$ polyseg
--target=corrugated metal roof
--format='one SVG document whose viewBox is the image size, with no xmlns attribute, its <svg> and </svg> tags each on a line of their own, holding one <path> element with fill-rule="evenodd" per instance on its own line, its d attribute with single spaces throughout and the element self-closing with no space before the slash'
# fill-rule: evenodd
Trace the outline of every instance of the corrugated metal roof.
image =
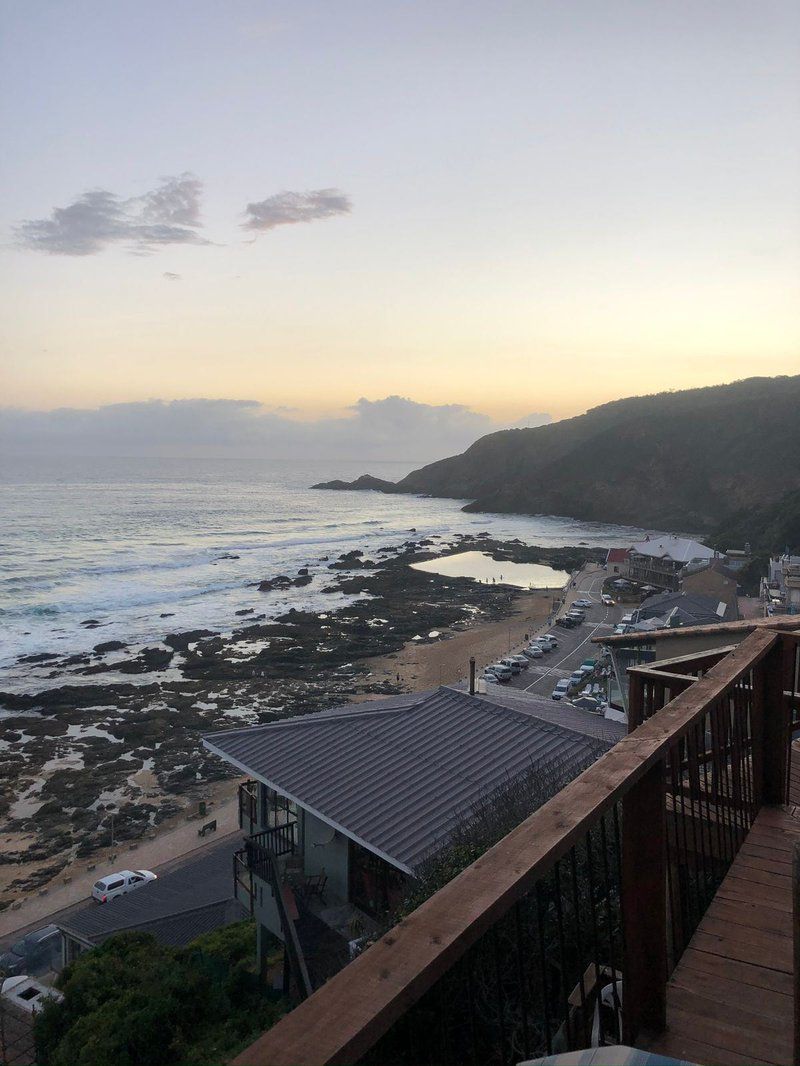
<svg viewBox="0 0 800 1066">
<path fill-rule="evenodd" d="M 381 709 L 381 699 L 334 714 L 299 717 L 272 724 L 211 734 L 203 739 L 206 746 L 245 772 L 264 781 L 366 847 L 408 871 L 447 836 L 458 820 L 483 796 L 542 760 L 574 760 L 576 767 L 608 745 L 517 710 L 448 688 L 441 688 L 412 705 Z"/>
<path fill-rule="evenodd" d="M 86 943 L 99 944 L 109 936 L 122 931 L 138 930 L 152 932 L 161 939 L 157 926 L 164 922 L 165 943 L 189 942 L 174 939 L 180 932 L 200 928 L 201 932 L 217 926 L 207 924 L 213 915 L 198 913 L 230 901 L 234 894 L 232 855 L 241 844 L 241 837 L 210 847 L 202 857 L 161 876 L 154 882 L 104 905 L 95 903 L 57 923 L 63 931 Z M 224 910 L 217 909 L 216 915 L 225 914 Z"/>
<path fill-rule="evenodd" d="M 479 697 L 501 706 L 512 707 L 524 713 L 559 726 L 564 729 L 613 744 L 627 734 L 627 726 L 574 706 L 562 699 L 558 702 L 541 698 L 531 697 L 528 693 L 512 688 L 499 689 L 499 686 L 487 687 L 487 693 Z"/>
<path fill-rule="evenodd" d="M 674 536 L 654 537 L 633 544 L 633 550 L 638 553 L 656 558 L 668 558 L 678 562 L 684 563 L 699 559 L 707 559 L 714 558 L 716 554 L 714 550 L 701 543 L 691 539 Z"/>
</svg>

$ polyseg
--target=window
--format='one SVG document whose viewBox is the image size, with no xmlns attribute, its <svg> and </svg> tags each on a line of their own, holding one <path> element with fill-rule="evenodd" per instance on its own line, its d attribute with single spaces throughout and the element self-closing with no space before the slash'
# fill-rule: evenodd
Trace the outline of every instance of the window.
<svg viewBox="0 0 800 1066">
<path fill-rule="evenodd" d="M 349 901 L 355 906 L 371 915 L 376 916 L 383 914 L 397 906 L 402 900 L 407 879 L 404 874 L 380 858 L 351 840 L 349 844 Z"/>
<path fill-rule="evenodd" d="M 109 882 L 107 886 L 107 891 L 111 891 L 121 887 L 125 884 L 123 879 L 119 879 Z"/>
<path fill-rule="evenodd" d="M 297 808 L 295 803 L 266 785 L 262 785 L 260 791 L 260 824 L 264 829 L 280 825 L 296 820 L 297 816 Z"/>
</svg>

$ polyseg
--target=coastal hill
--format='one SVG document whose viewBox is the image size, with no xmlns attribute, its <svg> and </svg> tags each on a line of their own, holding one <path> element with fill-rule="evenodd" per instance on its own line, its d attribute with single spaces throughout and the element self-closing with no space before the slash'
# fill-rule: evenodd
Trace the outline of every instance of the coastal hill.
<svg viewBox="0 0 800 1066">
<path fill-rule="evenodd" d="M 800 375 L 771 378 L 750 378 L 733 384 L 622 399 L 599 406 L 580 416 L 536 428 L 502 431 L 482 437 L 463 453 L 424 466 L 395 483 L 365 475 L 354 482 L 327 482 L 314 488 L 362 489 L 468 499 L 465 511 L 564 515 L 582 519 L 729 536 L 778 545 L 800 541 Z"/>
</svg>

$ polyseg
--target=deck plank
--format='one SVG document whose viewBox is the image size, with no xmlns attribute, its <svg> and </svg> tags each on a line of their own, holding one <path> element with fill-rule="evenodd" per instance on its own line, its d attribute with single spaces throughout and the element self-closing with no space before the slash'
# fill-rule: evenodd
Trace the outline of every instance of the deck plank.
<svg viewBox="0 0 800 1066">
<path fill-rule="evenodd" d="M 667 987 L 667 1030 L 647 1043 L 647 1050 L 692 1059 L 707 1066 L 738 1066 L 743 1062 L 790 1066 L 794 1058 L 792 1045 L 794 980 L 791 861 L 794 844 L 800 840 L 800 819 L 785 808 L 765 808 L 761 812 L 671 977 Z"/>
</svg>

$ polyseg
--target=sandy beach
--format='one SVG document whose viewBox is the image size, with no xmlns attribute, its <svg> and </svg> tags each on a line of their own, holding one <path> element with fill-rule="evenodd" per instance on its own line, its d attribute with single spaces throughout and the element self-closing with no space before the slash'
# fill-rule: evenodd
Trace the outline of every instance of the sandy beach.
<svg viewBox="0 0 800 1066">
<path fill-rule="evenodd" d="M 400 652 L 367 660 L 366 665 L 378 679 L 396 680 L 399 674 L 401 684 L 407 691 L 422 691 L 444 684 L 453 684 L 468 677 L 470 656 L 474 656 L 479 675 L 484 666 L 522 645 L 526 634 L 531 635 L 544 627 L 553 609 L 554 598 L 563 595 L 563 589 L 538 590 L 519 594 L 510 609 L 507 618 L 498 621 L 479 623 L 470 628 L 456 631 L 441 630 L 441 639 L 430 643 L 408 642 Z"/>
</svg>

